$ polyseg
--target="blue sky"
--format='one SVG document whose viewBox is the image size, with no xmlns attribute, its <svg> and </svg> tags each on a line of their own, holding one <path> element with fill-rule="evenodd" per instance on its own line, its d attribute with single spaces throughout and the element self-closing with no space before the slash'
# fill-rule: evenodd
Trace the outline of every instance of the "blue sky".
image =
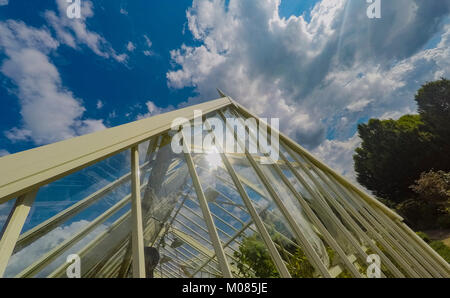
<svg viewBox="0 0 450 298">
<path fill-rule="evenodd" d="M 281 0 L 184 0 L 174 1 L 82 0 L 82 18 L 78 20 L 69 19 L 65 13 L 67 4 L 64 0 L 12 1 L 0 0 L 0 99 L 0 155 L 13 153 L 125 123 L 217 97 L 215 88 L 219 88 L 261 116 L 280 118 L 282 130 L 342 173 L 352 177 L 352 151 L 360 142 L 356 132 L 357 125 L 372 117 L 395 118 L 403 114 L 415 112 L 414 93 L 423 82 L 448 75 L 449 1 L 400 0 L 396 1 L 382 1 L 382 19 L 368 19 L 366 15 L 367 2 L 354 0 Z"/>
<path fill-rule="evenodd" d="M 64 87 L 72 91 L 75 97 L 82 100 L 86 110 L 83 116 L 87 118 L 105 119 L 104 124 L 109 127 L 135 120 L 138 113 L 145 113 L 145 102 L 151 100 L 163 107 L 178 104 L 180 100 L 192 95 L 192 87 L 181 91 L 167 88 L 165 73 L 171 68 L 169 52 L 184 42 L 188 42 L 192 39 L 187 32 L 183 36 L 183 27 L 185 23 L 185 12 L 189 5 L 190 1 L 178 1 L 176 6 L 167 1 L 160 1 L 157 6 L 150 1 L 109 1 L 95 1 L 94 11 L 96 16 L 89 19 L 87 23 L 90 29 L 101 34 L 117 52 L 126 53 L 129 57 L 127 63 L 120 63 L 114 60 L 100 57 L 85 47 L 77 50 L 67 46 L 58 47 L 58 51 L 50 54 L 51 61 L 58 69 Z M 0 7 L 0 16 L 2 20 L 21 20 L 30 26 L 39 28 L 48 25 L 43 15 L 46 10 L 57 10 L 54 0 L 49 1 L 15 1 L 6 6 Z M 21 125 L 20 105 L 14 92 L 8 89 L 16 87 L 5 76 L 1 75 L 0 95 L 2 99 L 2 108 L 0 112 L 0 128 L 2 132 Z M 2 134 L 0 141 L 0 148 L 5 149 L 11 153 L 34 147 L 36 144 L 32 141 L 11 142 Z M 133 53 L 126 49 L 128 42 L 132 42 L 136 48 Z M 144 34 L 150 39 L 152 45 L 149 49 Z M 144 49 L 152 52 L 148 57 L 143 53 Z M 100 100 L 103 108 L 96 108 Z M 127 14 L 120 13 L 121 9 L 126 10 Z"/>
<path fill-rule="evenodd" d="M 116 0 L 82 0 L 81 19 L 75 20 L 66 17 L 66 0 L 0 0 L 0 156 L 10 154 L 162 113 L 177 108 L 217 98 L 217 87 L 261 117 L 278 117 L 283 131 L 339 172 L 354 180 L 352 153 L 361 142 L 356 132 L 357 125 L 373 117 L 395 119 L 406 113 L 415 113 L 414 93 L 424 82 L 450 76 L 450 0 L 381 0 L 381 19 L 369 19 L 366 14 L 368 4 L 362 0 L 198 0 L 156 1 Z M 129 162 L 122 154 L 94 166 L 41 189 L 34 208 L 42 207 L 41 211 L 31 212 L 26 224 L 26 229 L 47 218 L 97 188 L 111 181 L 100 177 L 118 178 L 127 171 Z M 95 212 L 100 212 L 122 196 L 119 190 L 109 200 L 94 207 Z M 57 237 L 71 233 L 79 226 L 68 225 L 55 231 Z M 0 223 L 4 222 L 13 202 L 0 206 Z M 89 212 L 72 220 L 91 220 L 96 214 Z"/>
<path fill-rule="evenodd" d="M 193 2 L 186 0 L 180 0 L 175 3 L 168 1 L 146 1 L 101 0 L 93 2 L 95 16 L 87 21 L 89 29 L 102 35 L 118 53 L 126 53 L 129 57 L 127 63 L 120 63 L 99 57 L 87 49 L 75 50 L 69 47 L 60 47 L 57 52 L 51 53 L 50 58 L 60 73 L 64 87 L 72 91 L 76 97 L 82 100 L 86 109 L 83 117 L 102 119 L 107 127 L 112 127 L 134 120 L 139 113 L 145 114 L 147 108 L 145 104 L 149 99 L 159 107 L 175 106 L 189 97 L 195 95 L 194 88 L 174 89 L 167 87 L 166 72 L 172 68 L 171 64 L 170 51 L 177 48 L 182 44 L 197 44 L 188 30 L 183 30 L 186 25 L 186 11 Z M 54 0 L 35 1 L 34 2 L 19 0 L 0 7 L 0 17 L 2 21 L 11 19 L 24 21 L 27 25 L 39 28 L 48 25 L 43 13 L 48 10 L 58 10 Z M 3 100 L 0 115 L 0 130 L 4 132 L 21 124 L 20 107 L 17 97 L 11 89 L 15 87 L 5 75 L 1 75 L 0 95 Z M 313 5 L 313 1 L 301 1 L 285 0 L 280 8 L 280 14 L 286 17 L 305 12 Z M 0 138 L 0 148 L 12 153 L 32 148 L 37 145 L 32 141 L 12 142 L 2 134 Z M 126 48 L 130 41 L 136 49 L 131 52 Z M 148 57 L 143 53 L 144 49 L 152 52 Z M 151 42 L 151 47 L 147 47 L 146 35 Z"/>
</svg>

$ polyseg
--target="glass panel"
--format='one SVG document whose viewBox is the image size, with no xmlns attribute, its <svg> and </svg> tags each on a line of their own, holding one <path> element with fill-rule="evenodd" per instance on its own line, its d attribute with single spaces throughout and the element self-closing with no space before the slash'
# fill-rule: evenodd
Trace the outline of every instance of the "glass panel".
<svg viewBox="0 0 450 298">
<path fill-rule="evenodd" d="M 142 196 L 144 235 L 144 243 L 147 248 L 151 247 L 157 250 L 159 255 L 159 263 L 154 267 L 155 277 L 217 277 L 222 275 L 218 266 L 209 234 L 199 203 L 185 159 L 184 154 L 175 154 L 170 146 L 172 138 L 168 135 L 163 135 L 159 147 L 152 162 L 152 172 L 146 180 L 148 184 Z"/>
<path fill-rule="evenodd" d="M 297 172 L 304 178 L 308 179 L 323 189 L 323 191 L 316 187 L 316 191 L 326 200 L 328 205 L 336 218 L 341 222 L 359 244 L 360 248 L 368 255 L 375 253 L 370 244 L 363 239 L 360 233 L 368 234 L 367 226 L 368 222 L 361 222 L 351 214 L 352 210 L 361 214 L 361 209 L 355 201 L 344 192 L 343 187 L 338 184 L 334 179 L 324 178 L 327 180 L 323 180 L 317 173 L 322 173 L 325 177 L 325 173 L 310 163 L 309 160 L 301 156 L 294 152 L 296 159 L 304 162 L 308 170 L 308 175 L 299 167 Z M 348 254 L 357 255 L 355 248 L 342 233 L 333 228 L 335 225 L 327 221 L 327 217 L 321 214 L 319 217 L 326 226 L 328 230 L 334 237 L 339 244 Z M 349 220 L 344 220 L 341 212 L 334 207 L 330 203 L 340 204 L 344 208 L 346 213 L 349 218 L 361 231 L 359 232 L 349 224 Z M 359 270 L 362 274 L 366 274 L 367 262 L 359 258 L 357 262 Z M 383 247 L 375 240 L 375 245 L 388 257 L 390 256 Z M 382 271 L 387 276 L 392 276 L 392 274 L 383 264 Z M 313 206 L 313 201 L 310 202 L 310 206 L 317 212 L 317 208 Z M 393 263 L 394 259 L 390 259 Z M 283 153 L 286 150 L 282 149 Z M 339 190 L 336 193 L 335 189 Z"/>
<path fill-rule="evenodd" d="M 130 171 L 130 151 L 127 150 L 52 183 L 40 188 L 24 226 L 23 233 L 16 246 L 16 250 L 11 258 L 5 273 L 5 277 L 12 277 L 18 274 L 28 276 L 45 277 L 66 263 L 66 256 L 77 253 L 96 237 L 110 228 L 115 221 L 130 209 L 130 183 L 127 175 Z M 79 208 L 68 216 L 61 216 L 71 207 L 82 201 L 86 202 L 85 208 Z M 80 237 L 66 248 L 61 249 L 61 244 L 82 232 Z M 112 211 L 100 221 L 94 222 L 108 210 Z M 83 265 L 83 272 L 89 269 L 89 262 Z M 33 236 L 30 241 L 22 238 L 29 235 Z M 50 219 L 47 226 L 38 226 Z M 97 261 L 102 256 L 97 254 Z M 143 169 L 144 173 L 149 169 Z"/>
<path fill-rule="evenodd" d="M 329 268 L 338 263 L 339 257 L 335 251 L 330 246 L 324 238 L 318 227 L 314 225 L 305 213 L 301 205 L 298 200 L 281 180 L 280 178 L 271 165 L 263 165 L 261 167 L 266 175 L 272 183 L 283 202 L 283 204 L 287 207 L 303 234 L 316 252 L 326 267 Z M 293 177 L 287 169 L 285 172 L 292 182 L 293 181 Z M 328 225 L 329 228 L 336 230 L 335 225 Z M 339 236 L 339 232 L 334 235 Z"/>
<path fill-rule="evenodd" d="M 233 167 L 240 179 L 255 208 L 265 225 L 282 258 L 288 263 L 287 267 L 293 277 L 317 277 L 318 275 L 306 257 L 303 250 L 297 241 L 289 225 L 276 204 L 267 193 L 262 183 L 254 172 L 249 163 L 246 159 L 236 159 L 230 156 L 229 157 Z"/>
<path fill-rule="evenodd" d="M 342 263 L 339 256 L 329 245 L 321 233 L 319 228 L 310 222 L 311 219 L 306 216 L 298 199 L 289 189 L 275 170 L 274 165 L 261 165 L 263 172 L 276 190 L 284 204 L 290 211 L 292 210 L 291 214 L 299 227 L 322 261 L 325 266 L 336 275 L 352 276 L 343 269 L 339 275 L 332 266 Z M 303 185 L 296 183 L 296 179 L 283 159 L 273 160 L 271 162 L 276 162 L 282 173 L 287 179 L 301 195 L 309 205 L 313 202 L 321 207 L 322 214 L 325 211 L 331 212 L 330 207 L 326 205 L 321 205 L 319 201 L 315 200 L 311 194 L 306 189 Z M 270 143 L 267 134 L 263 129 L 258 135 L 259 140 L 263 139 L 262 145 Z M 265 152 L 272 152 L 280 147 L 277 142 L 262 149 Z M 354 258 L 354 251 L 350 250 L 351 244 L 347 249 L 347 258 Z M 335 225 L 330 225 L 329 220 L 328 223 L 335 232 L 334 234 L 338 236 L 343 237 L 337 230 Z M 286 150 L 281 147 L 281 155 L 286 155 Z M 288 161 L 293 162 L 293 158 L 289 156 Z M 256 139 L 256 135 L 252 135 L 252 138 Z M 298 164 L 294 165 L 298 168 Z M 310 190 L 314 191 L 311 187 Z M 275 148 L 273 145 L 277 145 Z M 312 208 L 314 213 L 314 208 Z"/>
<path fill-rule="evenodd" d="M 7 203 L 0 204 L 0 231 L 2 231 L 10 213 L 12 210 L 14 206 L 16 199 L 12 199 L 6 202 Z"/>
<path fill-rule="evenodd" d="M 196 169 L 203 187 L 217 230 L 233 273 L 237 276 L 246 277 L 275 277 L 279 276 L 278 272 L 273 263 L 270 255 L 259 233 L 256 229 L 240 195 L 231 181 L 232 181 L 223 163 L 220 155 L 215 150 L 204 154 L 193 154 L 194 161 L 196 165 Z"/>
<path fill-rule="evenodd" d="M 289 225 L 276 204 L 268 194 L 266 188 L 257 176 L 246 157 L 229 154 L 236 172 L 240 175 L 250 196 L 256 207 L 261 214 L 262 220 L 267 224 L 269 232 L 281 255 L 288 264 L 288 269 L 293 277 L 314 277 L 319 275 L 308 260 L 306 255 L 294 236 Z M 285 197 L 286 193 L 280 193 L 280 198 L 287 209 L 292 209 L 291 205 L 292 201 L 287 201 Z M 265 155 L 259 149 L 257 153 L 252 155 L 256 162 L 260 164 L 261 158 Z M 276 182 L 273 176 L 269 176 L 268 179 L 273 187 Z M 263 152 L 269 152 L 276 149 L 262 146 Z M 327 253 L 323 250 L 323 261 L 328 262 Z M 293 217 L 305 219 L 301 214 L 301 210 Z M 233 117 L 235 116 L 227 110 L 225 113 L 226 117 Z M 256 138 L 250 137 L 250 139 L 256 142 Z M 308 227 L 310 225 L 302 225 Z"/>
<path fill-rule="evenodd" d="M 234 131 L 237 137 L 242 144 L 245 144 L 245 148 L 254 158 L 258 160 L 264 156 L 259 147 L 256 139 L 250 137 L 249 132 L 244 128 L 248 128 L 251 132 L 253 134 L 257 132 L 257 126 L 256 119 L 247 119 L 233 112 L 226 108 L 223 112 L 228 124 L 223 123 L 224 129 L 226 128 L 226 131 L 224 133 L 226 141 L 232 143 L 233 141 L 236 145 L 236 151 L 227 150 L 227 153 L 231 154 L 232 153 L 240 154 L 244 153 L 244 149 L 242 146 L 238 146 L 233 134 Z M 217 116 L 217 118 L 222 119 L 221 117 Z"/>
<path fill-rule="evenodd" d="M 130 151 L 120 153 L 84 169 L 44 186 L 40 188 L 25 224 L 22 232 L 25 232 L 74 204 L 99 190 L 130 172 Z M 112 200 L 104 200 L 104 204 L 111 206 Z"/>
</svg>

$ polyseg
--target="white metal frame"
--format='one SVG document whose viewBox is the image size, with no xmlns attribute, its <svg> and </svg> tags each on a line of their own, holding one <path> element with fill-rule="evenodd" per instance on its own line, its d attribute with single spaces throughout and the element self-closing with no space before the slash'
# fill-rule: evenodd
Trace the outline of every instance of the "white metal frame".
<svg viewBox="0 0 450 298">
<path fill-rule="evenodd" d="M 107 247 L 104 257 L 84 272 L 84 276 L 126 276 L 131 262 L 133 277 L 145 278 L 144 235 L 152 234 L 152 243 L 161 238 L 163 229 L 155 230 L 157 224 L 152 218 L 142 221 L 141 192 L 147 184 L 140 172 L 150 168 L 161 140 L 160 136 L 170 130 L 173 119 L 181 117 L 191 122 L 194 118 L 194 110 L 202 110 L 204 116 L 215 111 L 225 120 L 221 110 L 228 108 L 247 118 L 253 118 L 268 127 L 268 137 L 273 133 L 278 135 L 293 163 L 280 151 L 281 159 L 271 166 L 283 183 L 330 246 L 340 257 L 344 266 L 356 277 L 361 277 L 354 255 L 349 257 L 332 236 L 292 181 L 282 171 L 287 169 L 300 185 L 304 186 L 326 212 L 333 223 L 357 252 L 356 256 L 362 263 L 368 255 L 354 235 L 363 240 L 380 256 L 387 269 L 396 277 L 408 276 L 413 277 L 450 277 L 450 265 L 403 223 L 403 219 L 377 200 L 335 172 L 285 135 L 275 130 L 230 98 L 220 92 L 222 98 L 110 129 L 0 158 L 0 204 L 17 198 L 0 235 L 0 277 L 4 274 L 12 254 L 20 251 L 84 210 L 124 183 L 131 183 L 130 194 L 117 203 L 71 237 L 45 254 L 16 276 L 21 277 L 34 276 L 68 249 L 131 201 L 131 209 L 114 222 L 106 231 L 101 233 L 79 251 L 80 256 L 89 260 L 88 255 L 97 253 Z M 291 276 L 276 244 L 272 240 L 250 197 L 245 190 L 244 184 L 276 205 L 294 233 L 297 241 L 318 273 L 324 277 L 335 276 L 334 269 L 326 268 L 292 216 L 293 210 L 288 210 L 259 163 L 260 159 L 246 151 L 242 155 L 220 154 L 224 169 L 232 179 L 226 183 L 240 195 L 244 204 L 240 207 L 252 220 L 245 222 L 215 202 L 208 203 L 189 148 L 184 141 L 184 158 L 196 195 L 195 201 L 200 207 L 214 252 L 208 249 L 183 232 L 172 228 L 170 234 L 183 238 L 187 246 L 168 251 L 176 260 L 159 267 L 165 272 L 155 272 L 156 276 L 182 277 L 183 271 L 176 266 L 182 263 L 193 271 L 192 276 L 200 272 L 214 275 L 219 273 L 224 277 L 233 277 L 229 260 L 235 258 L 229 253 L 235 250 L 230 243 L 241 243 L 238 238 L 246 231 L 254 231 L 260 234 L 281 277 Z M 130 148 L 131 171 L 28 231 L 20 234 L 38 192 L 39 188 Z M 264 190 L 258 188 L 235 171 L 229 157 L 245 158 L 262 183 Z M 242 224 L 242 229 L 238 230 L 209 209 L 209 203 Z M 139 165 L 139 144 L 150 140 L 144 163 Z M 68 264 L 62 264 L 48 276 L 53 277 L 62 276 Z M 190 210 L 181 204 L 172 220 L 184 226 L 189 217 L 181 220 L 177 216 L 182 208 Z M 215 225 L 214 218 L 229 228 L 230 232 L 224 231 Z M 305 172 L 314 185 L 309 185 L 298 172 Z M 234 138 L 241 147 L 246 148 L 235 133 Z M 176 178 L 172 173 L 178 164 L 170 166 L 171 179 Z M 224 244 L 219 237 L 219 231 L 228 239 Z M 373 240 L 385 248 L 386 254 L 380 250 Z M 306 165 L 297 158 L 296 153 L 306 161 Z M 219 264 L 220 273 L 216 268 L 212 264 Z M 367 235 L 359 225 L 368 231 Z"/>
</svg>

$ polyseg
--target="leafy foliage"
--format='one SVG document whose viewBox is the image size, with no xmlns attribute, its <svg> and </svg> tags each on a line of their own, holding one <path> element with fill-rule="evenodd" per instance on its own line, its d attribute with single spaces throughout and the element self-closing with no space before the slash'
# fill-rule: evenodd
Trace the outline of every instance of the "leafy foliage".
<svg viewBox="0 0 450 298">
<path fill-rule="evenodd" d="M 415 228 L 419 229 L 436 228 L 446 228 L 450 227 L 450 216 L 448 207 L 450 203 L 450 174 L 442 171 L 430 171 L 422 174 L 415 184 L 409 187 L 417 194 L 414 198 L 405 201 L 398 205 L 397 208 Z"/>
<path fill-rule="evenodd" d="M 423 228 L 450 227 L 449 202 L 449 174 L 444 174 L 450 170 L 450 80 L 443 79 L 423 85 L 418 91 L 415 97 L 418 107 L 419 115 L 406 115 L 397 120 L 386 120 L 372 119 L 366 124 L 359 125 L 358 131 L 362 141 L 361 147 L 357 148 L 354 157 L 357 180 L 389 206 L 396 208 L 408 221 L 414 228 Z"/>
<path fill-rule="evenodd" d="M 449 263 L 450 263 L 450 248 L 441 241 L 432 241 L 429 245 L 437 252 Z"/>
<path fill-rule="evenodd" d="M 255 234 L 255 235 L 244 237 L 238 251 L 233 254 L 238 261 L 236 265 L 240 274 L 245 277 L 272 278 L 280 277 L 278 272 L 265 245 L 259 235 Z M 301 249 L 297 248 L 293 245 L 288 243 L 278 235 L 272 233 L 272 240 L 280 247 L 282 247 L 279 252 L 282 257 L 287 263 L 287 267 L 292 277 L 297 278 L 309 278 L 314 277 L 315 269 L 309 262 L 305 254 Z"/>
<path fill-rule="evenodd" d="M 397 205 L 397 209 L 402 216 L 406 219 L 409 225 L 416 229 L 426 229 L 437 228 L 438 226 L 437 218 L 439 217 L 440 213 L 436 205 L 425 202 L 414 198 L 405 201 Z"/>
<path fill-rule="evenodd" d="M 234 255 L 238 260 L 236 265 L 239 270 L 239 273 L 245 277 L 249 278 L 254 277 L 265 278 L 269 278 L 280 277 L 273 262 L 264 244 L 258 235 L 253 235 L 243 239 L 242 244 L 239 248 L 239 252 L 235 252 Z"/>
<path fill-rule="evenodd" d="M 450 117 L 450 80 L 443 78 L 442 79 L 434 82 L 430 82 L 422 86 L 418 91 L 415 97 L 415 100 L 418 105 L 418 110 L 428 130 L 437 136 L 437 142 L 441 145 L 444 152 L 450 152 L 450 127 L 449 123 Z M 450 156 L 447 154 L 448 158 L 444 161 L 448 164 Z"/>
<path fill-rule="evenodd" d="M 412 190 L 408 187 L 419 177 L 420 173 L 429 169 L 438 163 L 435 157 L 436 153 L 431 149 L 433 142 L 433 137 L 431 133 L 422 130 L 423 123 L 419 115 L 406 115 L 397 120 L 385 120 L 371 119 L 368 124 L 362 124 L 357 128 L 362 141 L 361 147 L 356 149 L 356 154 L 354 155 L 355 167 L 358 182 L 373 192 L 378 196 L 397 203 L 401 202 L 412 195 Z"/>
<path fill-rule="evenodd" d="M 427 243 L 440 255 L 449 263 L 450 263 L 450 248 L 441 241 L 432 241 L 426 233 L 422 232 L 416 232 L 416 234 L 420 237 Z"/>
<path fill-rule="evenodd" d="M 421 174 L 420 179 L 417 180 L 415 184 L 410 187 L 413 191 L 417 193 L 420 199 L 424 201 L 437 204 L 444 205 L 448 204 L 450 201 L 450 174 L 443 171 L 430 171 Z"/>
<path fill-rule="evenodd" d="M 313 266 L 309 263 L 305 254 L 302 250 L 298 249 L 296 249 L 295 254 L 290 259 L 287 267 L 292 277 L 297 278 L 313 278 L 315 270 Z"/>
</svg>

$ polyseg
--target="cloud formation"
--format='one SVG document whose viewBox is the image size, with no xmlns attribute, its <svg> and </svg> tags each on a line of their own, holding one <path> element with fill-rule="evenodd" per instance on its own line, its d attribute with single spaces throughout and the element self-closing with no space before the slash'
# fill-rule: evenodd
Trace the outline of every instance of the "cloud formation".
<svg viewBox="0 0 450 298">
<path fill-rule="evenodd" d="M 5 132 L 5 136 L 12 142 L 32 140 L 36 145 L 42 145 L 85 134 L 91 133 L 106 128 L 102 120 L 86 119 L 82 116 L 86 110 L 82 103 L 71 91 L 64 87 L 58 70 L 48 56 L 63 44 L 80 51 L 80 46 L 85 46 L 97 55 L 107 59 L 112 59 L 120 63 L 125 63 L 128 57 L 126 54 L 117 54 L 110 44 L 99 34 L 88 29 L 86 23 L 88 18 L 94 17 L 92 1 L 81 1 L 81 19 L 69 19 L 66 14 L 69 3 L 64 0 L 56 0 L 58 12 L 50 11 L 45 11 L 45 18 L 50 28 L 44 27 L 38 29 L 27 25 L 21 21 L 9 20 L 0 23 L 0 48 L 6 54 L 6 58 L 0 67 L 0 71 L 18 87 L 14 90 L 9 90 L 16 94 L 20 101 L 22 121 L 21 127 L 15 127 Z M 101 108 L 104 103 L 98 102 L 97 109 Z M 128 49 L 132 50 L 129 43 Z"/>
<path fill-rule="evenodd" d="M 78 221 L 68 225 L 60 226 L 35 241 L 20 251 L 12 255 L 5 273 L 5 277 L 13 277 L 32 264 L 44 255 L 66 240 L 73 236 L 82 229 L 86 227 L 91 222 L 84 220 Z M 106 224 L 101 224 L 85 237 L 78 241 L 75 245 L 58 257 L 51 263 L 43 269 L 44 273 L 49 274 L 61 264 L 65 262 L 68 255 L 79 250 L 86 245 L 100 233 L 107 229 Z M 38 273 L 37 277 L 44 277 L 47 275 Z"/>
<path fill-rule="evenodd" d="M 10 154 L 7 150 L 1 149 L 0 152 L 0 157 L 2 157 Z"/>
<path fill-rule="evenodd" d="M 137 118 L 135 119 L 139 120 L 152 117 L 157 115 L 169 112 L 175 109 L 174 108 L 173 106 L 168 106 L 167 108 L 163 108 L 159 107 L 152 101 L 147 101 L 145 105 L 146 105 L 147 111 L 145 114 L 138 114 Z"/>
<path fill-rule="evenodd" d="M 147 49 L 143 50 L 143 54 L 146 56 L 150 56 L 154 55 L 154 53 L 151 49 L 151 48 L 153 44 L 149 37 L 148 36 L 144 34 L 143 36 L 144 40 L 145 48 Z"/>
<path fill-rule="evenodd" d="M 127 50 L 131 52 L 133 52 L 136 48 L 136 47 L 130 40 L 127 45 Z"/>
<path fill-rule="evenodd" d="M 64 0 L 56 0 L 58 9 L 58 13 L 51 11 L 46 11 L 45 16 L 50 26 L 55 30 L 58 40 L 62 43 L 77 50 L 80 45 L 85 45 L 96 54 L 105 58 L 112 58 L 119 62 L 125 62 L 128 57 L 126 54 L 117 54 L 108 41 L 98 33 L 91 31 L 87 28 L 86 20 L 94 16 L 93 7 L 93 3 L 90 1 L 81 1 L 81 18 L 77 19 L 71 19 L 66 16 L 67 8 L 71 4 Z"/>
<path fill-rule="evenodd" d="M 49 143 L 106 128 L 101 120 L 81 119 L 85 109 L 77 98 L 63 86 L 58 70 L 49 60 L 48 54 L 58 48 L 59 42 L 53 38 L 48 30 L 44 28 L 40 29 L 29 27 L 22 22 L 9 20 L 0 24 L 0 47 L 7 57 L 0 66 L 0 71 L 16 85 L 18 89 L 12 90 L 18 97 L 21 105 L 22 127 L 9 129 L 5 134 L 12 142 L 27 140 L 31 140 L 38 145 Z"/>
<path fill-rule="evenodd" d="M 175 68 L 167 73 L 168 86 L 174 88 L 194 87 L 199 96 L 190 99 L 190 104 L 218 96 L 214 88 L 218 87 L 260 116 L 279 117 L 281 129 L 309 149 L 315 149 L 325 157 L 327 162 L 332 160 L 333 152 L 347 150 L 355 144 L 355 132 L 357 123 L 366 118 L 393 116 L 415 111 L 414 92 L 426 81 L 449 75 L 450 47 L 448 19 L 450 8 L 450 1 L 403 0 L 382 2 L 382 19 L 368 19 L 366 13 L 367 5 L 366 1 L 346 0 L 321 0 L 311 10 L 309 23 L 303 16 L 280 17 L 278 10 L 281 0 L 194 0 L 192 6 L 187 12 L 188 28 L 196 40 L 197 46 L 184 45 L 172 51 L 171 55 Z M 426 49 L 432 39 L 441 37 L 438 44 Z M 350 161 L 352 152 L 341 160 Z"/>
</svg>

